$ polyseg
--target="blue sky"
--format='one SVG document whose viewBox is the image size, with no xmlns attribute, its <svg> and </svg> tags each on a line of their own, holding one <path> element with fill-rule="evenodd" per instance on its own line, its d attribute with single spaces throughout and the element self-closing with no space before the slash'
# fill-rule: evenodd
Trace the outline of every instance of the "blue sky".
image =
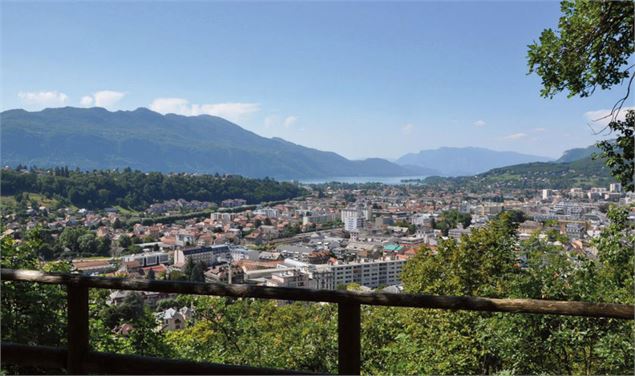
<svg viewBox="0 0 635 376">
<path fill-rule="evenodd" d="M 588 145 L 596 140 L 588 125 L 590 117 L 609 107 L 622 95 L 621 89 L 597 93 L 586 99 L 567 99 L 564 93 L 551 100 L 539 97 L 540 81 L 536 75 L 527 76 L 526 47 L 547 27 L 555 27 L 560 14 L 558 2 L 345 2 L 278 2 L 188 2 L 26 3 L 2 2 L 2 109 L 21 108 L 36 110 L 46 107 L 99 105 L 116 111 L 144 107 L 189 115 L 208 113 L 225 117 L 265 137 L 280 137 L 303 145 L 337 152 L 349 158 L 381 157 L 396 158 L 405 153 L 444 146 L 477 146 L 557 157 L 566 149 Z"/>
</svg>

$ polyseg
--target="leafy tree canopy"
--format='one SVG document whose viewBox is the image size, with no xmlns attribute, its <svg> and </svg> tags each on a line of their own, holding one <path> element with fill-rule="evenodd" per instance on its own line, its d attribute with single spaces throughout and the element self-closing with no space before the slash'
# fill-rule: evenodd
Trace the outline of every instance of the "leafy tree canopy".
<svg viewBox="0 0 635 376">
<path fill-rule="evenodd" d="M 590 96 L 597 88 L 606 89 L 619 85 L 628 79 L 626 94 L 618 100 L 609 114 L 600 120 L 607 118 L 611 120 L 606 127 L 617 135 L 616 142 L 605 141 L 598 143 L 598 147 L 603 151 L 601 155 L 605 160 L 614 177 L 620 181 L 626 190 L 633 191 L 633 175 L 635 171 L 633 159 L 633 131 L 635 127 L 635 112 L 628 109 L 625 122 L 619 119 L 622 107 L 630 94 L 630 89 L 634 76 L 631 70 L 635 65 L 630 65 L 632 56 L 635 51 L 634 24 L 635 3 L 631 1 L 614 1 L 566 0 L 561 2 L 562 15 L 559 21 L 558 30 L 547 29 L 542 32 L 539 41 L 529 45 L 528 55 L 529 73 L 537 73 L 542 79 L 541 96 L 551 98 L 561 91 L 567 91 L 569 97 L 577 96 L 584 97 Z"/>
<path fill-rule="evenodd" d="M 597 87 L 607 89 L 620 83 L 631 74 L 626 66 L 634 50 L 633 25 L 634 2 L 630 1 L 594 1 L 582 0 L 572 1 L 566 0 L 561 2 L 562 15 L 559 21 L 558 30 L 547 29 L 542 32 L 539 41 L 530 44 L 528 54 L 529 72 L 538 74 L 542 79 L 541 96 L 552 97 L 556 94 L 566 90 L 570 98 L 577 95 L 584 97 L 591 95 Z"/>
</svg>

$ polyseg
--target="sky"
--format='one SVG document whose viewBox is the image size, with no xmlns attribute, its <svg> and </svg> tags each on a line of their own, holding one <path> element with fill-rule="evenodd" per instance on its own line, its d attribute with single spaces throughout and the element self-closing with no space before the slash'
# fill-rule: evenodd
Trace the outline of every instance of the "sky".
<svg viewBox="0 0 635 376">
<path fill-rule="evenodd" d="M 540 98 L 541 78 L 527 74 L 526 46 L 538 38 L 543 29 L 556 26 L 560 15 L 559 2 L 201 2 L 1 2 L 1 109 L 23 108 L 34 111 L 49 107 L 103 107 L 115 111 L 147 107 L 158 112 L 188 115 L 210 114 L 224 117 L 264 137 L 279 137 L 306 146 L 335 152 L 352 159 L 375 157 L 394 159 L 406 153 L 446 146 L 457 147 L 472 146 L 514 151 L 557 158 L 567 149 L 591 145 L 599 137 L 591 130 L 602 126 L 592 122 L 624 95 L 621 88 L 596 93 L 590 98 L 569 98 L 563 93 L 551 99 Z"/>
</svg>

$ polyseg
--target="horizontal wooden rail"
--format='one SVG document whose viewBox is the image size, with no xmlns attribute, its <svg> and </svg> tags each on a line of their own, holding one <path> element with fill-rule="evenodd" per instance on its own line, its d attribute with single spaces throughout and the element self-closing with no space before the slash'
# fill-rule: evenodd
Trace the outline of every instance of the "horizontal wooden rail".
<svg viewBox="0 0 635 376">
<path fill-rule="evenodd" d="M 229 285 L 218 283 L 206 283 L 179 281 L 159 281 L 85 276 L 76 274 L 46 273 L 37 271 L 1 269 L 1 280 L 22 281 L 106 289 L 149 291 L 172 293 L 223 296 L 241 298 L 254 298 L 305 301 L 403 307 L 477 311 L 547 314 L 613 318 L 631 320 L 635 319 L 635 306 L 620 304 L 528 299 L 502 299 L 462 296 L 447 296 L 357 292 L 241 285 Z"/>
<path fill-rule="evenodd" d="M 62 369 L 66 368 L 67 356 L 67 349 L 45 346 L 31 346 L 27 345 L 2 342 L 0 345 L 0 358 L 3 364 L 10 364 L 31 367 L 39 367 L 47 369 Z"/>
<path fill-rule="evenodd" d="M 85 373 L 128 374 L 209 374 L 232 375 L 264 375 L 287 374 L 309 374 L 306 372 L 302 372 L 279 369 L 239 366 L 211 363 L 197 362 L 182 360 L 157 358 L 144 356 L 130 355 L 89 351 L 81 365 Z M 2 363 L 33 367 L 38 367 L 52 369 L 67 369 L 68 352 L 66 349 L 43 346 L 33 346 L 11 343 L 1 343 L 1 349 Z"/>
<path fill-rule="evenodd" d="M 88 288 L 150 291 L 185 294 L 209 295 L 235 297 L 325 302 L 338 303 L 338 370 L 340 374 L 359 374 L 361 366 L 361 312 L 359 307 L 363 304 L 368 305 L 479 311 L 566 315 L 628 319 L 633 320 L 635 316 L 635 306 L 631 305 L 525 299 L 499 299 L 472 297 L 371 293 L 306 289 L 173 281 L 134 280 L 118 278 L 94 277 L 63 273 L 46 273 L 37 271 L 2 269 L 0 275 L 3 281 L 15 281 L 65 285 L 68 293 L 68 349 L 1 343 L 2 363 L 63 369 L 70 373 L 151 374 L 266 374 L 305 373 L 294 371 L 203 363 L 179 360 L 116 354 L 90 351 L 88 327 Z"/>
</svg>

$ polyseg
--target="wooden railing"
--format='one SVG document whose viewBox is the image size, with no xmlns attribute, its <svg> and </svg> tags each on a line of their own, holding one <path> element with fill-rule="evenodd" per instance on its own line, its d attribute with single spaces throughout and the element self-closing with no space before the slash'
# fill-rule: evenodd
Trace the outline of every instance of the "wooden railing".
<svg viewBox="0 0 635 376">
<path fill-rule="evenodd" d="M 165 292 L 171 293 L 222 296 L 237 298 L 251 298 L 338 303 L 338 370 L 340 374 L 359 374 L 361 349 L 361 305 L 389 306 L 436 309 L 562 315 L 611 318 L 633 320 L 635 316 L 635 306 L 616 304 L 525 299 L 500 299 L 458 296 L 444 296 L 354 292 L 307 289 L 174 281 L 158 281 L 84 276 L 75 274 L 59 274 L 25 270 L 1 269 L 2 281 L 19 281 L 67 285 L 68 343 L 66 349 L 3 343 L 1 347 L 2 363 L 57 368 L 63 368 L 72 374 L 88 373 L 163 374 L 285 374 L 306 372 L 205 363 L 107 353 L 90 351 L 89 337 L 88 288 Z"/>
</svg>

